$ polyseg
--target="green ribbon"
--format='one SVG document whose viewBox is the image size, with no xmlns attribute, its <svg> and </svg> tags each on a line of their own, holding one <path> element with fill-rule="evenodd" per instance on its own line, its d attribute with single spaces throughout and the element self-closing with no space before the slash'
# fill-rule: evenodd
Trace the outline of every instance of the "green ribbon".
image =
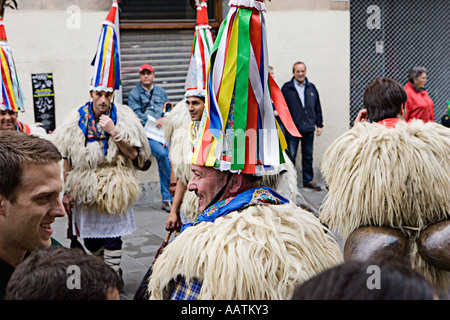
<svg viewBox="0 0 450 320">
<path fill-rule="evenodd" d="M 239 9 L 235 19 L 238 19 L 238 51 L 236 77 L 235 92 L 234 123 L 233 148 L 231 168 L 233 170 L 243 170 L 245 165 L 246 146 L 247 112 L 248 101 L 249 81 L 250 37 L 249 27 L 252 11 L 247 9 Z"/>
</svg>

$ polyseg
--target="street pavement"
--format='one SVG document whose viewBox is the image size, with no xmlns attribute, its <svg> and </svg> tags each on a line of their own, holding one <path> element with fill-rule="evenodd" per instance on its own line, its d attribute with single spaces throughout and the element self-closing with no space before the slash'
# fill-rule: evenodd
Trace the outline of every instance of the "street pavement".
<svg viewBox="0 0 450 320">
<path fill-rule="evenodd" d="M 122 237 L 123 242 L 121 267 L 123 271 L 124 289 L 120 299 L 127 300 L 132 300 L 144 276 L 148 269 L 152 264 L 156 253 L 163 241 L 167 233 L 165 229 L 165 223 L 168 216 L 168 213 L 160 209 L 161 203 L 152 203 L 154 204 L 134 206 L 136 225 L 136 231 L 131 235 Z M 66 215 L 64 218 L 56 219 L 53 225 L 54 232 L 53 237 L 66 247 L 70 247 L 70 240 L 66 238 L 68 221 Z M 82 238 L 79 242 L 83 243 Z"/>
<path fill-rule="evenodd" d="M 161 209 L 161 202 L 142 205 L 135 206 L 136 231 L 131 235 L 122 237 L 123 243 L 123 254 L 121 264 L 123 272 L 124 287 L 121 296 L 121 300 L 132 300 L 144 276 L 148 269 L 152 264 L 156 253 L 164 240 L 167 233 L 165 229 L 165 222 L 169 214 Z M 318 191 L 303 188 L 299 187 L 299 190 L 306 202 L 307 202 L 318 210 L 326 194 L 326 190 Z M 56 219 L 53 225 L 54 232 L 53 237 L 67 247 L 71 245 L 66 236 L 67 224 L 67 217 Z M 341 240 L 337 238 L 339 244 L 342 246 Z M 81 244 L 84 241 L 80 240 Z"/>
</svg>

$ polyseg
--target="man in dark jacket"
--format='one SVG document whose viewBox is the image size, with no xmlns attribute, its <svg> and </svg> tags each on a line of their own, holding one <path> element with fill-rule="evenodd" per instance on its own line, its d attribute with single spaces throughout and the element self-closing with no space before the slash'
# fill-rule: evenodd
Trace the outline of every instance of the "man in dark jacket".
<svg viewBox="0 0 450 320">
<path fill-rule="evenodd" d="M 322 188 L 313 181 L 313 154 L 314 132 L 317 131 L 317 136 L 321 135 L 323 124 L 322 111 L 318 92 L 316 88 L 306 77 L 306 65 L 302 62 L 296 62 L 293 67 L 293 78 L 284 84 L 281 90 L 291 113 L 293 120 L 302 136 L 301 138 L 291 136 L 287 131 L 286 134 L 286 139 L 288 146 L 288 151 L 294 166 L 299 142 L 301 141 L 303 184 L 304 188 L 310 188 L 318 191 Z"/>
</svg>

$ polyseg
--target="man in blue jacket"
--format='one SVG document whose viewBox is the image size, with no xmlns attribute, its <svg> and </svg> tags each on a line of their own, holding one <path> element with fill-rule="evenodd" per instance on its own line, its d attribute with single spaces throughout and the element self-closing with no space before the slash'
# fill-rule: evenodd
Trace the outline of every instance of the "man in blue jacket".
<svg viewBox="0 0 450 320">
<path fill-rule="evenodd" d="M 165 90 L 161 87 L 153 84 L 154 76 L 154 69 L 151 65 L 145 64 L 140 67 L 139 73 L 140 83 L 129 92 L 128 99 L 128 105 L 136 114 L 140 119 L 142 124 L 145 126 L 148 120 L 149 115 L 156 121 L 156 127 L 159 129 L 163 127 L 166 116 L 169 114 L 171 104 Z M 160 185 L 162 200 L 162 209 L 169 213 L 172 201 L 172 196 L 169 191 L 171 168 L 169 157 L 169 149 L 167 144 L 160 141 L 149 138 L 148 139 L 151 150 L 157 161 L 158 165 L 158 170 L 160 181 Z"/>
<path fill-rule="evenodd" d="M 321 135 L 323 124 L 323 120 L 321 106 L 318 92 L 315 86 L 306 77 L 306 65 L 302 62 L 296 62 L 293 67 L 293 78 L 284 84 L 281 89 L 295 124 L 302 137 L 300 138 L 292 136 L 286 131 L 286 139 L 288 147 L 288 152 L 294 165 L 297 154 L 298 145 L 301 141 L 303 187 L 320 191 L 322 188 L 313 181 L 313 154 L 314 132 L 316 131 L 317 136 Z"/>
</svg>

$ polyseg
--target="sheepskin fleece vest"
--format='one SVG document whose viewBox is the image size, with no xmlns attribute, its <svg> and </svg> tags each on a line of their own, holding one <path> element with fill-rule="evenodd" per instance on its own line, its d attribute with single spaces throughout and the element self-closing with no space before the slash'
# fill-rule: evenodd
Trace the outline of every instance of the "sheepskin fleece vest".
<svg viewBox="0 0 450 320">
<path fill-rule="evenodd" d="M 199 299 L 245 300 L 250 299 L 288 299 L 292 296 L 295 286 L 324 270 L 342 262 L 342 254 L 337 244 L 315 216 L 291 203 L 281 205 L 259 205 L 249 207 L 239 212 L 235 211 L 216 219 L 214 223 L 203 222 L 187 228 L 168 245 L 153 265 L 153 272 L 149 280 L 148 290 L 151 294 L 151 299 L 161 299 L 169 297 L 171 292 L 167 292 L 168 285 L 180 275 L 188 281 L 195 278 L 202 282 Z"/>
<path fill-rule="evenodd" d="M 321 170 L 329 189 L 321 209 L 321 221 L 342 235 L 344 240 L 356 229 L 363 226 L 385 226 L 400 230 L 409 240 L 410 255 L 412 267 L 421 273 L 438 288 L 448 290 L 450 283 L 450 273 L 431 266 L 421 257 L 415 240 L 423 229 L 433 223 L 450 218 L 450 129 L 436 123 L 430 122 L 425 124 L 419 119 L 411 122 L 400 121 L 395 128 L 389 129 L 380 124 L 368 123 L 359 124 L 336 139 L 325 152 L 322 163 Z"/>
<path fill-rule="evenodd" d="M 51 135 L 52 140 L 63 156 L 67 157 L 72 165 L 72 169 L 69 173 L 64 187 L 66 193 L 70 194 L 72 201 L 83 207 L 95 208 L 99 213 L 122 214 L 127 213 L 127 208 L 135 203 L 140 193 L 139 183 L 132 160 L 122 154 L 111 136 L 108 141 L 107 155 L 104 154 L 102 141 L 88 142 L 85 147 L 85 137 L 78 124 L 80 116 L 77 109 L 69 114 L 65 120 Z M 151 154 L 147 138 L 142 125 L 136 115 L 127 105 L 116 105 L 117 111 L 117 129 L 123 133 L 123 139 L 133 145 L 141 148 L 138 160 L 139 165 L 143 165 L 143 163 Z"/>
</svg>

